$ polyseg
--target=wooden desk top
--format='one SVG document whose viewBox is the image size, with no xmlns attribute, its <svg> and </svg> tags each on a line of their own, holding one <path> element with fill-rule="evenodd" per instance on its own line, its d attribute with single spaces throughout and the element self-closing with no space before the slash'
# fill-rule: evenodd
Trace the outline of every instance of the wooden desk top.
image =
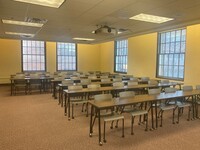
<svg viewBox="0 0 200 150">
<path fill-rule="evenodd" d="M 146 95 L 148 94 L 142 95 L 137 95 L 133 97 L 129 98 L 115 98 L 110 101 L 102 101 L 100 102 L 92 100 L 93 101 L 89 101 L 90 104 L 99 109 L 110 108 L 108 107 L 118 106 L 122 106 L 129 105 L 137 103 L 145 102 L 156 101 L 167 99 L 171 99 L 176 98 L 186 97 L 200 94 L 200 90 L 186 91 L 185 91 L 179 90 L 181 91 L 177 91 L 174 93 L 163 93 L 155 95 Z"/>
</svg>

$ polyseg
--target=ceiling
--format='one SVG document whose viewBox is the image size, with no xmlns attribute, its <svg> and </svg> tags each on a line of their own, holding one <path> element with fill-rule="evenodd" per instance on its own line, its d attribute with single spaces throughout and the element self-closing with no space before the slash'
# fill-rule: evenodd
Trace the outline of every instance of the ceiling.
<svg viewBox="0 0 200 150">
<path fill-rule="evenodd" d="M 0 20 L 0 38 L 19 39 L 44 40 L 45 41 L 71 42 L 93 44 L 134 36 L 142 34 L 172 29 L 173 28 L 186 27 L 184 26 L 200 23 L 200 0 L 66 0 L 58 9 L 56 8 L 47 7 L 36 5 L 18 2 L 11 0 L 0 0 L 0 19 L 11 19 L 20 21 L 24 21 L 26 17 L 44 19 L 48 20 L 46 24 L 41 28 L 4 24 Z M 143 13 L 160 16 L 174 18 L 174 20 L 164 23 L 158 24 L 139 21 L 128 19 L 131 17 Z M 117 29 L 126 29 L 126 31 L 120 34 L 94 34 L 91 32 L 103 25 L 105 25 Z M 5 34 L 6 31 L 13 32 L 31 33 L 36 34 L 33 38 L 23 38 L 19 36 Z M 96 39 L 93 41 L 76 41 L 72 39 L 75 37 Z"/>
</svg>

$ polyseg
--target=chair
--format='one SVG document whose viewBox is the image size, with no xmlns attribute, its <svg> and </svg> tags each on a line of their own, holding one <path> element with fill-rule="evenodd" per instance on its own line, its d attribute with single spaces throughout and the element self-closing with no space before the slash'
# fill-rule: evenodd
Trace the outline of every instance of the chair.
<svg viewBox="0 0 200 150">
<path fill-rule="evenodd" d="M 200 95 L 197 95 L 195 106 L 196 112 L 196 117 L 199 119 L 200 118 L 198 114 L 198 105 L 200 105 Z M 196 90 L 200 90 L 200 85 L 196 85 Z"/>
<path fill-rule="evenodd" d="M 158 81 L 154 80 L 148 80 L 148 84 L 151 85 L 158 85 Z"/>
<path fill-rule="evenodd" d="M 179 103 L 177 103 L 178 112 L 178 116 L 177 123 L 179 123 L 179 119 L 181 114 L 183 113 L 183 109 L 186 107 L 188 107 L 188 119 L 187 119 L 189 122 L 190 118 L 191 106 L 191 102 L 188 101 L 190 101 L 190 97 L 185 97 L 181 99 L 180 99 Z M 191 86 L 183 86 L 183 89 L 181 90 L 185 91 L 189 91 L 193 90 L 193 87 Z"/>
<path fill-rule="evenodd" d="M 133 126 L 135 117 L 138 116 L 144 115 L 144 119 L 145 117 L 144 121 L 146 122 L 146 126 L 145 131 L 148 131 L 148 112 L 147 110 L 143 110 L 142 108 L 137 105 L 136 106 L 132 106 L 128 107 L 127 106 L 122 108 L 121 112 L 124 113 L 122 112 L 127 112 L 131 114 L 131 132 L 132 136 L 134 134 L 133 131 Z M 130 98 L 135 96 L 135 92 L 131 91 L 123 91 L 125 92 L 120 92 L 119 94 L 120 100 L 123 100 L 123 98 Z M 140 122 L 139 123 L 140 125 Z"/>
<path fill-rule="evenodd" d="M 148 89 L 148 94 L 151 95 L 157 95 L 161 93 L 161 89 L 159 88 L 155 88 L 151 89 Z M 148 110 L 149 113 L 150 109 L 152 113 L 151 114 L 152 120 L 152 124 L 153 124 L 153 120 L 154 122 L 153 117 L 153 108 L 159 107 L 160 105 L 160 103 L 159 103 L 155 102 L 157 103 L 152 103 Z M 146 107 L 146 106 L 145 105 L 145 107 Z M 156 115 L 157 117 L 157 114 Z M 152 125 L 152 126 L 153 126 L 154 125 Z"/>
<path fill-rule="evenodd" d="M 111 79 L 109 78 L 102 78 L 101 81 L 103 83 L 107 82 L 111 82 Z"/>
<path fill-rule="evenodd" d="M 124 83 L 122 82 L 114 82 L 113 85 L 114 88 L 120 88 L 124 87 Z M 124 91 L 123 89 L 119 90 L 113 90 L 112 93 L 113 91 L 113 96 L 116 97 L 118 97 L 119 92 Z"/>
<path fill-rule="evenodd" d="M 115 112 L 113 107 L 109 109 L 111 110 L 110 111 L 106 110 L 106 112 L 102 112 L 102 110 L 100 114 L 102 116 L 98 116 L 101 117 L 103 119 L 104 125 L 104 130 L 103 141 L 106 142 L 105 133 L 106 126 L 106 122 L 111 122 L 119 120 L 122 120 L 122 137 L 124 137 L 124 116 L 119 114 Z M 95 102 L 110 101 L 112 100 L 112 95 L 110 94 L 98 94 L 100 95 L 95 95 L 94 98 Z M 96 116 L 97 118 L 97 115 Z"/>
<path fill-rule="evenodd" d="M 162 84 L 166 84 L 170 83 L 169 80 L 165 79 L 166 80 L 161 80 L 160 83 Z"/>
<path fill-rule="evenodd" d="M 94 99 L 94 95 L 102 94 L 102 92 L 100 91 L 92 91 L 94 92 L 89 92 L 88 95 L 88 100 Z M 89 89 L 97 89 L 101 87 L 100 84 L 90 84 L 86 87 Z"/>
<path fill-rule="evenodd" d="M 24 90 L 25 94 L 27 94 L 28 88 L 28 84 L 26 79 L 20 77 L 16 77 L 15 76 L 14 81 L 13 87 L 15 96 L 17 92 L 21 90 Z"/>
<path fill-rule="evenodd" d="M 39 90 L 40 94 L 42 90 L 42 84 L 43 86 L 42 81 L 40 78 L 31 78 L 29 81 L 29 91 L 31 95 L 32 93 L 32 91 L 35 90 L 35 91 Z"/>
<path fill-rule="evenodd" d="M 122 82 L 122 78 L 113 78 L 113 82 Z"/>
<path fill-rule="evenodd" d="M 81 79 L 80 81 L 81 85 L 85 86 L 89 84 L 91 84 L 91 80 L 89 79 Z"/>
<path fill-rule="evenodd" d="M 59 92 L 59 105 L 60 103 L 62 107 L 63 105 L 63 101 L 64 95 L 63 90 L 68 88 L 69 85 L 73 85 L 74 83 L 74 81 L 72 80 L 66 79 L 68 80 L 65 80 L 61 81 L 61 85 L 59 85 L 58 84 L 57 89 Z"/>
<path fill-rule="evenodd" d="M 70 103 L 72 104 L 72 119 L 74 119 L 74 105 L 78 104 L 82 104 L 82 111 L 83 113 L 84 104 L 86 104 L 86 112 L 87 112 L 86 116 L 88 116 L 88 100 L 86 99 L 84 94 L 82 93 L 76 93 L 72 95 L 70 99 Z M 71 90 L 75 91 L 77 90 L 81 90 L 84 88 L 80 85 L 69 85 L 68 88 L 69 92 Z"/>
<path fill-rule="evenodd" d="M 138 82 L 138 78 L 136 77 L 132 77 L 131 76 L 130 81 L 133 81 Z"/>
<path fill-rule="evenodd" d="M 106 75 L 101 75 L 100 77 L 101 79 L 105 79 L 109 77 Z"/>
<path fill-rule="evenodd" d="M 144 84 L 149 83 L 147 82 L 151 79 L 148 77 L 141 77 L 141 82 L 139 83 Z"/>
<path fill-rule="evenodd" d="M 176 107 L 176 104 L 171 104 L 167 102 L 163 103 L 162 103 L 159 108 L 160 108 L 159 114 L 161 115 L 158 117 L 161 117 L 161 122 L 160 127 L 162 127 L 163 119 L 163 115 L 164 111 L 171 110 L 173 111 L 173 116 L 172 123 L 175 124 L 174 119 Z M 165 88 L 165 93 L 175 93 L 176 92 L 176 88 L 174 88 L 168 87 L 170 88 Z"/>
</svg>

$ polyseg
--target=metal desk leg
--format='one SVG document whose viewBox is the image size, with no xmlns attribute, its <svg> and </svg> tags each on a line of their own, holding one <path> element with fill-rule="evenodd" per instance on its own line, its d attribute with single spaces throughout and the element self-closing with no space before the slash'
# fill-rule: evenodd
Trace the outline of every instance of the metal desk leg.
<svg viewBox="0 0 200 150">
<path fill-rule="evenodd" d="M 68 107 L 68 120 L 70 120 L 70 94 L 68 94 L 68 105 L 67 103 Z"/>
<path fill-rule="evenodd" d="M 98 109 L 98 122 L 99 126 L 98 124 L 99 128 L 99 145 L 102 146 L 101 135 L 101 124 L 100 113 L 100 109 Z"/>
<path fill-rule="evenodd" d="M 89 136 L 92 137 L 93 129 L 93 122 L 92 124 L 93 120 L 93 111 L 94 107 L 95 106 L 91 105 L 91 109 L 90 122 L 90 131 Z"/>
<path fill-rule="evenodd" d="M 152 129 L 155 129 L 154 124 L 154 118 L 153 114 L 154 116 L 153 111 L 153 102 L 149 102 L 151 103 L 150 108 L 151 106 L 150 110 L 151 108 L 151 115 L 152 125 Z"/>
<path fill-rule="evenodd" d="M 67 103 L 66 105 L 67 97 L 67 93 L 65 93 L 64 100 L 65 107 L 64 108 L 64 114 L 66 117 L 67 113 Z"/>
<path fill-rule="evenodd" d="M 155 114 L 156 124 L 156 128 L 158 128 L 158 117 L 157 114 L 158 116 L 157 109 L 157 101 L 155 101 Z"/>
</svg>

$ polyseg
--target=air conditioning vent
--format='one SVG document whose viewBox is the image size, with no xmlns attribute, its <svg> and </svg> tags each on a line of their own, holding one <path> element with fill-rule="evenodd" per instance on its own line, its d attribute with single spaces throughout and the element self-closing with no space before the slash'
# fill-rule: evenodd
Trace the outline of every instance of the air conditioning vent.
<svg viewBox="0 0 200 150">
<path fill-rule="evenodd" d="M 37 23 L 44 24 L 49 20 L 45 19 L 35 18 L 26 17 L 25 20 L 26 22 Z"/>
</svg>

